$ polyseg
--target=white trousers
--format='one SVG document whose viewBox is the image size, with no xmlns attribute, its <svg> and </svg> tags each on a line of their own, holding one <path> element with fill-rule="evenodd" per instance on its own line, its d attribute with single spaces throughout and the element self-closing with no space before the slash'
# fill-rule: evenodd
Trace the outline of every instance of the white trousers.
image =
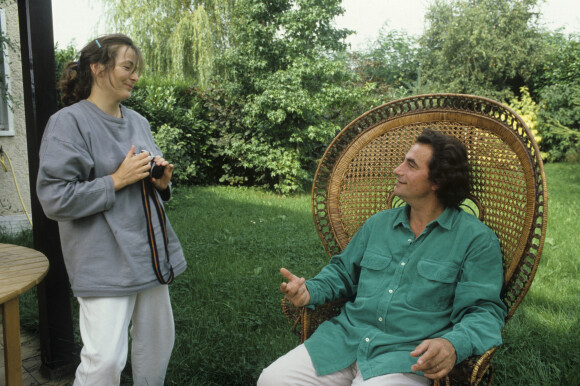
<svg viewBox="0 0 580 386">
<path fill-rule="evenodd" d="M 132 373 L 134 385 L 163 385 L 166 371 L 173 347 L 175 334 L 173 315 L 167 285 L 159 285 L 134 295 L 117 297 L 93 297 L 77 298 L 80 306 L 79 318 L 80 330 L 83 346 L 81 353 L 81 362 L 76 371 L 74 386 L 105 385 L 119 385 L 121 373 L 127 361 L 129 335 L 128 330 L 131 323 L 130 335 L 132 339 L 131 352 Z"/>
<path fill-rule="evenodd" d="M 398 373 L 379 376 L 364 380 L 356 362 L 344 369 L 334 373 L 322 376 L 317 375 L 310 357 L 304 345 L 301 344 L 283 356 L 279 358 L 269 366 L 263 370 L 258 381 L 258 386 L 303 386 L 307 385 L 348 386 L 352 385 L 377 386 L 419 386 L 430 385 L 431 381 L 427 378 L 411 373 Z"/>
</svg>

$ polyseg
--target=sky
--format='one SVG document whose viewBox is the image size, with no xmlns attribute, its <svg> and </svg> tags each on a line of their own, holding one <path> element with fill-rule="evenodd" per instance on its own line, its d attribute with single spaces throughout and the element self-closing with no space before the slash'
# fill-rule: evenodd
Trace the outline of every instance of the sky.
<svg viewBox="0 0 580 386">
<path fill-rule="evenodd" d="M 348 41 L 353 49 L 362 48 L 366 41 L 375 40 L 381 28 L 386 24 L 389 29 L 403 30 L 414 35 L 420 35 L 423 31 L 423 23 L 425 11 L 432 0 L 343 0 L 342 5 L 346 10 L 345 14 L 337 18 L 336 23 L 338 28 L 346 28 L 356 31 L 356 35 L 349 37 Z M 101 34 L 108 32 L 102 16 L 104 11 L 100 0 L 52 0 L 54 39 L 58 46 L 62 48 L 72 44 L 78 49 L 82 48 L 89 40 Z M 565 33 L 580 33 L 580 5 L 579 0 L 546 0 L 542 6 L 543 22 L 545 26 L 552 30 L 563 27 Z"/>
</svg>

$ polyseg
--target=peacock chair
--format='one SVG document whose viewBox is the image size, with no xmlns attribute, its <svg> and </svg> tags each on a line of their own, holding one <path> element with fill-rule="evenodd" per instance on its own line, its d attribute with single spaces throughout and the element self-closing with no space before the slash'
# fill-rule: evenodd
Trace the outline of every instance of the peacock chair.
<svg viewBox="0 0 580 386">
<path fill-rule="evenodd" d="M 428 94 L 396 100 L 371 110 L 358 117 L 342 130 L 331 143 L 319 163 L 312 189 L 312 211 L 317 231 L 329 256 L 340 253 L 367 218 L 377 212 L 405 204 L 393 192 L 397 177 L 391 172 L 400 163 L 423 129 L 431 128 L 456 137 L 466 146 L 472 171 L 473 186 L 468 199 L 462 203 L 462 207 L 475 215 L 495 232 L 499 239 L 503 256 L 504 282 L 501 296 L 508 309 L 506 322 L 510 319 L 528 291 L 539 263 L 546 231 L 548 194 L 544 170 L 538 147 L 533 135 L 522 119 L 511 109 L 490 99 L 461 94 Z M 310 336 L 320 323 L 338 314 L 345 300 L 338 300 L 312 309 L 294 307 L 283 298 L 281 307 L 302 342 Z M 491 384 L 493 373 L 491 360 L 498 347 L 494 347 L 480 356 L 471 357 L 457 365 L 444 379 L 436 380 L 434 384 L 475 385 L 483 383 Z"/>
</svg>

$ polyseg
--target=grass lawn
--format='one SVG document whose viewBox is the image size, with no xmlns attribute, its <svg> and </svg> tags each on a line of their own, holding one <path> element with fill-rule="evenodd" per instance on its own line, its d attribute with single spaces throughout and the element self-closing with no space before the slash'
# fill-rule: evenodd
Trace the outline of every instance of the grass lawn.
<svg viewBox="0 0 580 386">
<path fill-rule="evenodd" d="M 580 238 L 578 234 L 580 230 L 580 164 L 546 164 L 546 170 L 549 196 L 547 233 L 539 268 L 530 290 L 522 303 L 504 330 L 504 342 L 495 357 L 496 377 L 494 385 L 580 385 Z"/>
<path fill-rule="evenodd" d="M 278 271 L 283 266 L 304 277 L 312 277 L 328 260 L 313 226 L 309 195 L 282 197 L 252 189 L 217 187 L 188 187 L 177 189 L 167 214 L 179 236 L 189 264 L 188 270 L 177 278 L 171 289 L 177 333 L 175 347 L 167 376 L 167 385 L 254 385 L 262 368 L 297 344 L 297 339 L 291 334 L 291 327 L 281 312 L 279 286 L 282 278 Z M 548 230 L 541 263 L 530 291 L 504 330 L 504 342 L 494 359 L 496 373 L 494 385 L 578 385 L 580 364 L 580 274 L 580 238 L 576 235 L 580 227 L 580 164 L 550 164 L 546 166 L 549 194 L 549 211 Z M 21 304 L 23 326 L 33 329 L 37 319 L 33 296 L 29 295 Z M 124 377 L 123 384 L 131 384 L 128 377 Z"/>
</svg>

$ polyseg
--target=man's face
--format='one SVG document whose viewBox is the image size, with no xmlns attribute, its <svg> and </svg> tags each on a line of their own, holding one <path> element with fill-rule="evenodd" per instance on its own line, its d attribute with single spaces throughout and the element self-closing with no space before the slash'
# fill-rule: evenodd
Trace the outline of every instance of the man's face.
<svg viewBox="0 0 580 386">
<path fill-rule="evenodd" d="M 432 146 L 423 144 L 415 143 L 407 153 L 403 162 L 392 171 L 397 177 L 397 182 L 394 191 L 394 193 L 406 202 L 410 204 L 435 194 L 437 187 L 434 183 L 429 180 L 429 169 L 428 165 L 433 153 Z"/>
</svg>

